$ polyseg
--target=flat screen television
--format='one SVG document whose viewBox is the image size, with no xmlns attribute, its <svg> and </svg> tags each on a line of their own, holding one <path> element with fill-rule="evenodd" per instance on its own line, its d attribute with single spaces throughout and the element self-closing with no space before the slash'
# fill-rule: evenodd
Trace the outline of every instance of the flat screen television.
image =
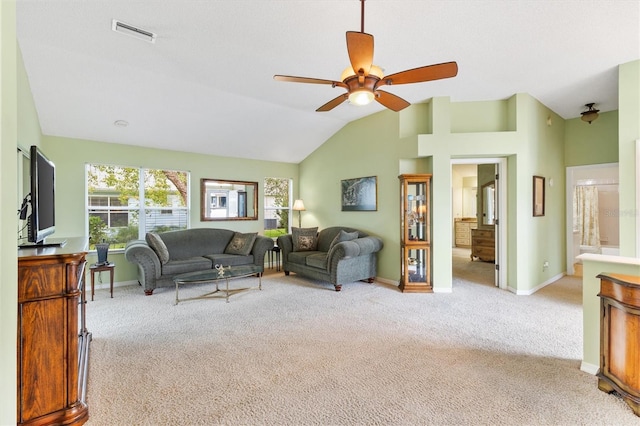
<svg viewBox="0 0 640 426">
<path fill-rule="evenodd" d="M 63 245 L 65 241 L 44 240 L 55 232 L 55 164 L 45 156 L 43 152 L 35 145 L 30 147 L 30 194 L 26 196 L 21 209 L 21 219 L 26 219 L 28 228 L 27 237 L 29 244 L 20 245 L 21 247 L 30 246 L 39 246 L 52 245 L 56 246 Z M 26 209 L 27 201 L 31 207 L 30 215 L 26 217 Z"/>
</svg>

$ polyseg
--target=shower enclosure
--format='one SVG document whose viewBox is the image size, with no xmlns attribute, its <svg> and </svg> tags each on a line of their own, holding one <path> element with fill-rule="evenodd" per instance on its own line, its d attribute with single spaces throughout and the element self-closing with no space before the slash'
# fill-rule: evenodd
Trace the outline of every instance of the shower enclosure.
<svg viewBox="0 0 640 426">
<path fill-rule="evenodd" d="M 574 258 L 583 253 L 593 253 L 613 255 L 619 255 L 619 202 L 618 179 L 618 163 L 600 165 L 572 167 L 567 168 L 567 228 L 568 232 L 567 245 L 567 273 L 580 275 L 580 261 Z"/>
</svg>

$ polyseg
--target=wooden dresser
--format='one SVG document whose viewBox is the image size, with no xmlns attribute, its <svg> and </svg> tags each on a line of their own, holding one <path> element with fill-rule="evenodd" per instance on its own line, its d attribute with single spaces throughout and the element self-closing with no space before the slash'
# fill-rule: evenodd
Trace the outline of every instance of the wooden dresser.
<svg viewBox="0 0 640 426">
<path fill-rule="evenodd" d="M 483 261 L 491 262 L 495 262 L 495 231 L 492 229 L 471 229 L 472 241 L 471 261 L 477 258 Z"/>
<path fill-rule="evenodd" d="M 640 416 L 640 276 L 603 273 L 596 277 L 601 279 L 601 284 L 599 296 L 601 300 L 600 331 L 600 369 L 597 375 L 599 389 L 608 393 L 616 392 L 632 409 L 636 415 Z"/>
<path fill-rule="evenodd" d="M 80 425 L 88 420 L 88 409 L 84 400 L 89 342 L 91 338 L 85 327 L 85 302 L 84 273 L 87 244 L 85 238 L 69 238 L 64 247 L 51 247 L 20 249 L 18 255 L 18 326 L 17 349 L 17 419 L 18 425 Z"/>
<path fill-rule="evenodd" d="M 472 240 L 471 235 L 471 230 L 477 228 L 477 220 L 468 220 L 464 219 L 456 219 L 454 227 L 455 227 L 455 247 L 464 247 L 466 248 L 471 247 Z"/>
</svg>

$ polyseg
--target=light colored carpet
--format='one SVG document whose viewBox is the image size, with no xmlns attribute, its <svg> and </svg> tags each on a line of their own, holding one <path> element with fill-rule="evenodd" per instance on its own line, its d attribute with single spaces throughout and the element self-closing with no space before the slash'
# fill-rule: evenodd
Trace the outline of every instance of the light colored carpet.
<svg viewBox="0 0 640 426">
<path fill-rule="evenodd" d="M 87 395 L 91 425 L 494 425 L 638 425 L 639 420 L 621 400 L 598 390 L 596 378 L 579 370 L 582 348 L 581 281 L 567 277 L 531 296 L 518 296 L 485 284 L 475 284 L 456 276 L 453 294 L 402 294 L 394 285 L 358 283 L 344 284 L 342 292 L 333 292 L 333 286 L 296 276 L 272 273 L 263 279 L 263 289 L 235 295 L 228 304 L 221 300 L 195 300 L 174 305 L 174 289 L 158 289 L 153 296 L 145 297 L 139 287 L 118 287 L 110 300 L 108 290 L 97 290 L 94 302 L 88 302 L 88 325 L 93 334 Z M 187 287 L 181 297 L 206 292 L 211 284 Z M 255 285 L 254 278 L 237 280 L 235 286 Z"/>
<path fill-rule="evenodd" d="M 494 286 L 495 280 L 495 263 L 481 261 L 477 259 L 472 262 L 470 256 L 471 250 L 469 249 L 455 247 L 452 251 L 454 286 L 456 281 L 467 281 L 490 286 Z"/>
</svg>

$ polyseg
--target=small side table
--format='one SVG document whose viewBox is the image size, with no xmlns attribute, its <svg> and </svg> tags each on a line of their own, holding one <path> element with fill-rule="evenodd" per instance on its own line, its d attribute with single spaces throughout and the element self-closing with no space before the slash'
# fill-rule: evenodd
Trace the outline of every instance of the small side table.
<svg viewBox="0 0 640 426">
<path fill-rule="evenodd" d="M 277 272 L 278 271 L 280 271 L 280 257 L 281 249 L 277 245 L 275 246 L 269 250 L 269 269 L 273 269 L 273 259 L 275 256 L 275 263 Z"/>
<path fill-rule="evenodd" d="M 100 265 L 94 264 L 90 266 L 91 278 L 91 300 L 94 301 L 94 292 L 95 274 L 96 272 L 109 271 L 110 275 L 110 294 L 113 299 L 113 291 L 114 275 L 115 263 L 110 262 L 104 265 Z"/>
</svg>

